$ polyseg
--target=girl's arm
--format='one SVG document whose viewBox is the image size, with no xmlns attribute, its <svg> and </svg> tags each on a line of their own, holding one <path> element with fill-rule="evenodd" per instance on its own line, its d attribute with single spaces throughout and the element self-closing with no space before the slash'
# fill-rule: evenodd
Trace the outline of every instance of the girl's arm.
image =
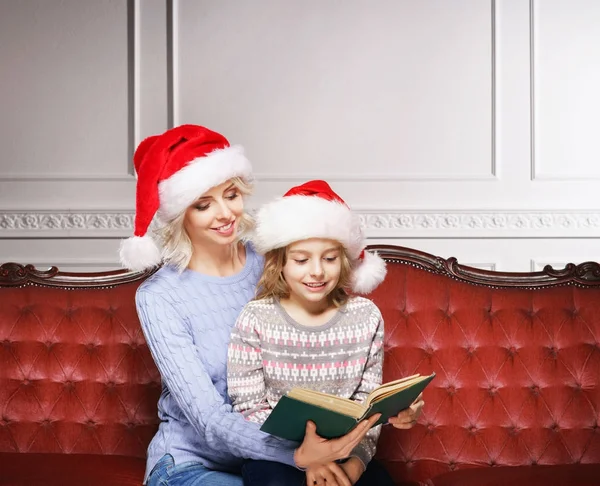
<svg viewBox="0 0 600 486">
<path fill-rule="evenodd" d="M 266 399 L 266 391 L 262 360 L 262 355 L 259 337 L 256 330 L 257 321 L 256 317 L 248 307 L 244 307 L 232 331 L 228 351 L 228 363 L 227 370 L 228 392 L 231 399 L 234 411 L 242 413 L 251 421 L 262 423 L 271 409 Z"/>
<path fill-rule="evenodd" d="M 361 403 L 365 401 L 369 393 L 382 383 L 383 346 L 384 334 L 384 323 L 383 318 L 378 308 L 373 304 L 374 309 L 371 315 L 374 333 L 369 353 L 360 384 L 356 391 L 350 398 Z M 370 429 L 364 438 L 352 452 L 352 456 L 358 457 L 366 467 L 376 452 L 376 445 L 380 434 L 381 426 L 377 426 Z"/>
<path fill-rule="evenodd" d="M 140 289 L 135 296 L 138 313 L 147 342 L 161 375 L 163 381 L 190 423 L 213 454 L 227 460 L 236 460 L 242 458 L 270 460 L 295 466 L 294 457 L 295 443 L 277 438 L 261 432 L 257 424 L 246 421 L 241 414 L 232 412 L 232 408 L 218 392 L 204 367 L 200 356 L 203 351 L 199 346 L 210 347 L 210 343 L 195 344 L 189 331 L 173 305 L 162 296 L 148 290 Z"/>
</svg>

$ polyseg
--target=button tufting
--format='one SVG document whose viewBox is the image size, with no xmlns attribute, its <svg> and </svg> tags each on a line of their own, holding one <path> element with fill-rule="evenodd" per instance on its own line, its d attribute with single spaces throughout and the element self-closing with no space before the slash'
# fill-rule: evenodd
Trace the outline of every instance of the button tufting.
<svg viewBox="0 0 600 486">
<path fill-rule="evenodd" d="M 534 384 L 535 385 L 531 385 L 530 388 L 531 391 L 534 396 L 538 396 L 540 394 L 540 390 L 539 386 Z"/>
<path fill-rule="evenodd" d="M 468 430 L 471 435 L 475 435 L 477 433 L 478 429 L 475 425 L 470 425 L 472 426 L 469 426 Z"/>
<path fill-rule="evenodd" d="M 448 395 L 452 396 L 456 394 L 456 389 L 454 385 L 450 385 L 446 387 L 446 392 L 447 390 Z"/>
<path fill-rule="evenodd" d="M 488 388 L 488 394 L 491 396 L 493 396 L 497 394 L 498 392 L 498 387 L 494 385 L 490 385 Z"/>
<path fill-rule="evenodd" d="M 26 387 L 31 385 L 31 381 L 28 379 L 24 379 L 21 384 Z"/>
<path fill-rule="evenodd" d="M 452 460 L 451 459 L 448 463 L 448 466 L 451 471 L 455 470 L 456 466 L 456 461 Z"/>
</svg>

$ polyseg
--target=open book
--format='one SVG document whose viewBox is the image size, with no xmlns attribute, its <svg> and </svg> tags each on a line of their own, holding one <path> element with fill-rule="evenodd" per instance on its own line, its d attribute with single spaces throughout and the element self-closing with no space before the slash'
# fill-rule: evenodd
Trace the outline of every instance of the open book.
<svg viewBox="0 0 600 486">
<path fill-rule="evenodd" d="M 435 376 L 434 374 L 423 376 L 419 374 L 382 384 L 370 393 L 364 403 L 358 402 L 328 394 L 302 388 L 293 388 L 287 395 L 282 397 L 260 429 L 270 434 L 299 442 L 303 440 L 307 420 L 312 420 L 317 426 L 317 434 L 328 439 L 345 435 L 361 421 L 377 413 L 382 413 L 381 417 L 375 425 L 386 423 L 388 419 L 411 405 L 418 396 Z"/>
</svg>

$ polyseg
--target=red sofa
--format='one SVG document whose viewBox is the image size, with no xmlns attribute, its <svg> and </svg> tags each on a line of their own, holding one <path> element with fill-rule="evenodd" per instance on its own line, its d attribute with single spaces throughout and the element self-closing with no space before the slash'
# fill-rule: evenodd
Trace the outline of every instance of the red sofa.
<svg viewBox="0 0 600 486">
<path fill-rule="evenodd" d="M 600 485 L 600 265 L 591 262 L 537 273 L 517 274 L 481 271 L 411 249 L 388 246 L 377 247 L 389 263 L 387 280 L 371 295 L 386 319 L 385 380 L 434 371 L 438 375 L 425 392 L 426 406 L 417 426 L 406 432 L 384 426 L 377 455 L 402 486 Z M 147 275 L 122 272 L 73 274 L 52 269 L 46 272 L 11 263 L 0 266 L 0 486 L 63 485 L 141 485 L 146 447 L 157 426 L 156 406 L 161 381 L 141 333 L 134 305 L 135 290 Z"/>
</svg>

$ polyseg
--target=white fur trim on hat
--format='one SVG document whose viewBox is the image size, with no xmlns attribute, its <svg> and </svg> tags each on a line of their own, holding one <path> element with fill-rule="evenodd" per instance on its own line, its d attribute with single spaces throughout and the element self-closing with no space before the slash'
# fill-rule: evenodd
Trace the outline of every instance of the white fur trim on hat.
<svg viewBox="0 0 600 486">
<path fill-rule="evenodd" d="M 120 251 L 120 259 L 122 266 L 133 271 L 141 271 L 158 265 L 161 261 L 161 253 L 153 239 L 150 236 L 146 235 L 141 237 L 135 236 L 126 239 L 121 242 Z"/>
<path fill-rule="evenodd" d="M 347 250 L 352 259 L 357 258 L 364 246 L 364 238 L 360 222 L 347 206 L 339 202 L 327 200 L 317 196 L 294 195 L 280 198 L 261 207 L 256 216 L 256 223 L 252 239 L 255 249 L 262 254 L 274 249 L 286 246 L 294 242 L 312 238 L 319 238 L 332 239 L 340 242 Z"/>
<path fill-rule="evenodd" d="M 368 294 L 378 286 L 385 278 L 387 271 L 385 261 L 376 253 L 365 251 L 363 259 L 358 262 L 356 267 L 353 272 L 352 281 L 352 287 L 353 291 L 363 294 Z"/>
<path fill-rule="evenodd" d="M 165 180 L 159 183 L 159 198 L 160 202 L 158 214 L 162 220 L 167 221 L 174 219 L 186 209 L 197 199 L 208 190 L 234 177 L 239 177 L 249 182 L 252 177 L 252 168 L 249 160 L 245 157 L 243 146 L 232 146 L 222 149 L 216 150 L 205 156 L 192 160 L 184 167 Z"/>
</svg>

